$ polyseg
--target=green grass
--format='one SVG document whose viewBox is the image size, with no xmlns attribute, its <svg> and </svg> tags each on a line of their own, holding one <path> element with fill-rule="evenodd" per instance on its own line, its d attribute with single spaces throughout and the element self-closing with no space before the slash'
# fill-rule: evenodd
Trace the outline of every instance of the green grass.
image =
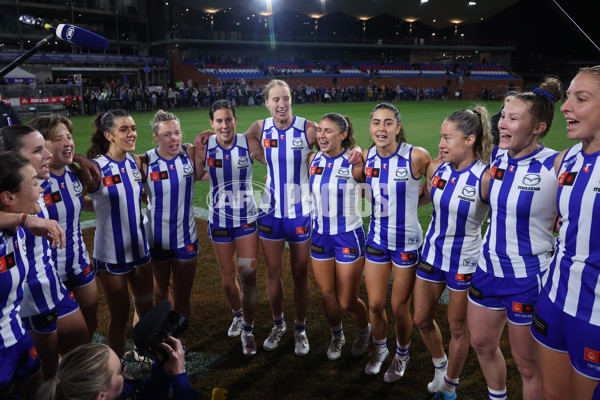
<svg viewBox="0 0 600 400">
<path fill-rule="evenodd" d="M 439 142 L 439 129 L 444 119 L 454 111 L 472 107 L 476 102 L 463 100 L 464 101 L 437 101 L 401 102 L 393 103 L 401 110 L 402 122 L 409 143 L 413 145 L 423 147 L 429 151 L 433 158 L 437 157 L 437 146 Z M 368 127 L 370 113 L 376 102 L 364 103 L 302 104 L 293 106 L 294 114 L 318 122 L 321 116 L 329 112 L 337 112 L 350 117 L 354 125 L 357 144 L 364 149 L 371 144 Z M 210 128 L 208 112 L 205 108 L 197 110 L 180 110 L 175 112 L 180 119 L 185 141 L 192 142 L 198 133 Z M 555 120 L 549 133 L 544 140 L 545 145 L 559 151 L 574 144 L 566 138 L 566 123 L 557 106 Z M 138 129 L 136 153 L 142 153 L 154 147 L 149 121 L 153 114 L 148 112 L 133 113 Z M 76 116 L 71 118 L 75 128 L 74 133 L 76 152 L 84 154 L 90 144 L 91 127 L 92 117 Z M 268 117 L 270 112 L 263 106 L 237 108 L 238 122 L 238 132 L 245 132 L 254 121 Z M 196 182 L 194 206 L 206 208 L 206 195 L 208 191 L 208 182 Z M 419 208 L 419 220 L 424 230 L 428 227 L 431 215 L 431 205 Z M 254 166 L 254 180 L 261 182 L 266 174 L 266 167 L 257 162 Z M 501 101 L 483 102 L 487 107 L 491 116 L 499 110 Z M 93 214 L 82 215 L 82 220 L 93 219 Z"/>
</svg>

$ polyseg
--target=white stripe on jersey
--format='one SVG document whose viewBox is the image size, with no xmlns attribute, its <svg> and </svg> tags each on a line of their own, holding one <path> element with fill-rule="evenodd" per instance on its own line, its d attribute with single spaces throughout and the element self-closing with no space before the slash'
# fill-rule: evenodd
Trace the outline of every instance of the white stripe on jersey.
<svg viewBox="0 0 600 400">
<path fill-rule="evenodd" d="M 591 155 L 583 154 L 581 142 L 568 150 L 561 164 L 558 176 L 558 210 L 561 221 L 556 253 L 550 268 L 549 278 L 546 283 L 544 290 L 552 301 L 567 314 L 600 327 L 600 225 L 598 221 L 600 217 L 600 163 L 597 152 Z"/>
<path fill-rule="evenodd" d="M 394 251 L 411 251 L 416 250 L 420 247 L 423 237 L 422 230 L 418 220 L 417 210 L 420 187 L 420 179 L 415 179 L 411 166 L 411 157 L 413 146 L 403 143 L 398 145 L 396 152 L 388 157 L 380 157 L 375 146 L 371 147 L 368 152 L 365 167 L 367 182 L 371 192 L 372 210 L 369 232 L 369 239 Z"/>
<path fill-rule="evenodd" d="M 48 239 L 33 235 L 29 230 L 25 230 L 25 258 L 21 261 L 28 264 L 28 273 L 24 287 L 23 301 L 19 312 L 22 317 L 26 317 L 34 315 L 44 314 L 56 308 L 56 304 L 60 302 L 68 291 L 62 283 L 55 267 L 54 261 L 51 256 L 51 251 Z M 48 219 L 48 213 L 41 195 L 38 202 L 41 210 L 37 217 Z"/>
<path fill-rule="evenodd" d="M 58 246 L 52 250 L 52 256 L 55 262 L 59 275 L 64 282 L 67 278 L 67 274 L 79 275 L 90 263 L 89 255 L 82 237 L 79 221 L 82 207 L 82 184 L 75 175 L 67 167 L 61 177 L 51 174 L 49 179 L 42 184 L 44 190 L 43 197 L 50 218 L 58 221 L 66 235 L 66 246 L 61 250 Z"/>
<path fill-rule="evenodd" d="M 22 228 L 18 228 L 17 232 L 11 232 L 0 229 L 0 350 L 11 346 L 15 344 L 25 335 L 25 331 L 19 315 L 19 306 L 23 298 L 23 283 L 27 274 L 27 264 L 20 261 L 25 258 L 24 248 L 25 236 Z"/>
<path fill-rule="evenodd" d="M 313 229 L 321 234 L 332 235 L 354 231 L 363 225 L 359 207 L 361 203 L 357 189 L 359 183 L 352 174 L 352 165 L 348 161 L 349 150 L 348 150 L 333 158 L 328 158 L 320 151 L 315 154 L 309 169 L 311 190 L 313 198 Z"/>
<path fill-rule="evenodd" d="M 230 228 L 243 226 L 256 221 L 258 215 L 252 183 L 253 162 L 250 156 L 247 139 L 243 134 L 236 134 L 235 142 L 230 148 L 226 149 L 220 146 L 215 135 L 210 136 L 206 151 L 205 165 L 210 177 L 210 191 L 207 199 L 209 208 L 209 222 L 217 226 Z"/>
<path fill-rule="evenodd" d="M 459 274 L 466 274 L 473 273 L 476 269 L 482 240 L 481 233 L 481 227 L 490 206 L 481 199 L 481 179 L 488 166 L 480 161 L 476 161 L 470 166 L 460 171 L 455 171 L 448 162 L 441 164 L 432 178 L 431 198 L 433 206 L 432 218 L 425 237 L 422 260 L 444 271 Z"/>
<path fill-rule="evenodd" d="M 166 160 L 158 155 L 157 149 L 153 149 L 147 152 L 147 176 L 144 186 L 148 201 L 144 218 L 144 226 L 148 242 L 151 248 L 167 250 L 173 250 L 186 247 L 197 243 L 197 231 L 193 213 L 194 177 L 194 167 L 185 149 L 181 148 L 180 154 L 170 160 Z"/>
<path fill-rule="evenodd" d="M 484 271 L 498 277 L 522 278 L 536 275 L 546 270 L 550 264 L 555 241 L 552 233 L 556 217 L 556 202 L 557 180 L 554 170 L 554 159 L 558 153 L 553 150 L 542 147 L 532 153 L 519 159 L 512 159 L 506 150 L 495 149 L 492 158 L 490 177 L 489 200 L 491 209 L 489 226 L 486 233 L 479 259 L 479 267 Z"/>
<path fill-rule="evenodd" d="M 310 148 L 306 134 L 306 119 L 295 116 L 289 128 L 282 130 L 276 128 L 272 118 L 265 119 L 261 136 L 261 144 L 264 150 L 268 171 L 265 190 L 262 199 L 260 207 L 261 212 L 270 213 L 273 209 L 275 217 L 294 218 L 309 215 L 311 208 L 308 180 L 307 157 L 310 152 Z"/>
<path fill-rule="evenodd" d="M 149 253 L 141 216 L 142 177 L 135 160 L 131 154 L 127 154 L 125 160 L 120 162 L 115 161 L 104 155 L 97 156 L 94 160 L 99 166 L 101 173 L 101 180 L 99 186 L 90 195 L 93 201 L 97 224 L 94 242 L 94 259 L 113 264 L 122 264 L 146 257 Z"/>
</svg>

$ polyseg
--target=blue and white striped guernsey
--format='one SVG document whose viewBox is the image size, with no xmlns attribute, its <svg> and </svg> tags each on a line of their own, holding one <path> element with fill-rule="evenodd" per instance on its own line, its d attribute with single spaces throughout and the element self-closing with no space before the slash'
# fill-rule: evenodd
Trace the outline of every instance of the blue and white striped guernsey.
<svg viewBox="0 0 600 400">
<path fill-rule="evenodd" d="M 264 119 L 261 141 L 267 163 L 268 172 L 265 189 L 259 210 L 263 213 L 269 213 L 274 212 L 274 216 L 278 218 L 293 218 L 309 215 L 311 210 L 310 197 L 310 191 L 308 185 L 308 171 L 306 162 L 310 149 L 306 133 L 306 119 L 295 116 L 289 128 L 282 130 L 276 128 L 272 118 Z"/>
<path fill-rule="evenodd" d="M 413 146 L 403 143 L 398 145 L 396 152 L 387 158 L 379 156 L 375 146 L 371 147 L 368 152 L 365 164 L 367 183 L 371 193 L 372 209 L 369 231 L 369 239 L 394 251 L 411 251 L 416 250 L 421 246 L 423 233 L 417 215 L 418 200 L 420 187 L 420 179 L 415 178 L 411 166 L 411 154 Z"/>
<path fill-rule="evenodd" d="M 25 229 L 25 251 L 24 258 L 20 261 L 27 264 L 28 273 L 24 287 L 23 299 L 19 313 L 21 317 L 27 317 L 35 315 L 44 314 L 55 309 L 57 305 L 69 292 L 61 281 L 53 259 L 51 255 L 51 246 L 46 238 L 33 235 L 29 230 Z M 44 204 L 43 196 L 40 196 L 39 202 L 41 211 L 37 216 L 41 218 L 49 218 L 48 212 Z"/>
<path fill-rule="evenodd" d="M 361 198 L 357 188 L 359 183 L 352 174 L 353 165 L 348 162 L 349 151 L 347 150 L 333 158 L 326 157 L 321 151 L 316 153 L 310 165 L 309 171 L 310 177 L 310 186 L 312 194 L 313 216 L 313 229 L 320 234 L 329 235 L 350 232 L 362 226 L 363 222 L 360 213 Z"/>
<path fill-rule="evenodd" d="M 566 313 L 596 326 L 600 326 L 600 173 L 599 151 L 590 155 L 583 153 L 581 142 L 568 150 L 561 164 L 558 177 L 559 181 L 557 197 L 558 212 L 561 219 L 557 250 L 550 267 L 548 278 L 543 290 L 554 303 Z"/>
<path fill-rule="evenodd" d="M 210 177 L 210 191 L 208 196 L 209 208 L 209 222 L 219 227 L 226 228 L 240 227 L 256 221 L 258 214 L 252 184 L 253 161 L 248 146 L 247 138 L 241 134 L 236 134 L 234 143 L 230 148 L 226 149 L 220 146 L 215 135 L 210 136 L 206 151 L 205 165 Z"/>
<path fill-rule="evenodd" d="M 194 179 L 194 166 L 185 149 L 181 148 L 180 153 L 171 160 L 166 160 L 158 155 L 157 149 L 152 149 L 146 153 L 147 161 L 147 175 L 144 187 L 148 199 L 148 203 L 144 217 L 144 225 L 147 238 L 150 247 L 155 249 L 172 250 L 188 247 L 197 243 L 197 231 L 193 211 Z"/>
<path fill-rule="evenodd" d="M 25 257 L 24 248 L 25 235 L 21 227 L 15 232 L 11 232 L 7 230 L 0 230 L 0 349 L 4 349 L 17 343 L 26 333 L 19 315 L 19 307 L 23 297 L 23 283 L 26 277 L 27 273 L 28 264 L 20 262 Z"/>
<path fill-rule="evenodd" d="M 492 155 L 489 195 L 490 209 L 490 224 L 487 230 L 478 263 L 479 267 L 486 273 L 499 277 L 521 278 L 534 276 L 546 270 L 550 263 L 554 249 L 555 240 L 552 232 L 556 217 L 556 203 L 557 179 L 554 170 L 554 159 L 558 153 L 542 146 L 533 153 L 518 159 L 511 158 L 506 150 L 495 149 Z"/>
<path fill-rule="evenodd" d="M 94 241 L 94 258 L 107 263 L 116 264 L 130 263 L 148 256 L 149 252 L 142 221 L 141 209 L 142 177 L 135 160 L 131 154 L 127 153 L 125 160 L 118 162 L 104 155 L 97 156 L 94 160 L 99 166 L 101 174 L 101 180 L 98 187 L 89 195 L 92 199 L 96 216 L 96 231 Z"/>
<path fill-rule="evenodd" d="M 61 176 L 51 174 L 49 179 L 42 183 L 44 202 L 48 212 L 49 218 L 58 221 L 65 232 L 66 238 L 66 244 L 64 250 L 57 247 L 50 251 L 62 282 L 66 282 L 68 274 L 78 276 L 87 268 L 92 268 L 87 250 L 82 238 L 80 226 L 80 217 L 83 199 L 82 194 L 82 184 L 71 170 L 67 167 Z"/>
<path fill-rule="evenodd" d="M 422 257 L 423 261 L 443 271 L 458 274 L 467 274 L 475 272 L 482 241 L 481 232 L 481 226 L 490 207 L 482 198 L 481 180 L 488 166 L 480 161 L 476 161 L 468 167 L 460 171 L 454 170 L 449 163 L 442 163 L 432 177 L 431 188 L 431 199 L 433 206 L 432 218 L 425 236 Z"/>
</svg>

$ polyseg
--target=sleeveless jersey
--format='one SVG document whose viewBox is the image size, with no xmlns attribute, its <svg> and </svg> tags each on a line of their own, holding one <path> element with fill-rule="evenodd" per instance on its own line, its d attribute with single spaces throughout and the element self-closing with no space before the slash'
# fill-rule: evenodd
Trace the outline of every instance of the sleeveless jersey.
<svg viewBox="0 0 600 400">
<path fill-rule="evenodd" d="M 348 162 L 348 150 L 333 158 L 326 157 L 321 151 L 316 153 L 310 165 L 309 172 L 310 176 L 309 181 L 312 194 L 312 203 L 313 229 L 320 234 L 331 235 L 350 232 L 364 225 L 359 210 L 361 202 L 357 188 L 359 183 L 352 174 L 353 165 Z"/>
<path fill-rule="evenodd" d="M 55 309 L 57 305 L 69 292 L 62 283 L 57 271 L 52 257 L 50 244 L 46 238 L 33 235 L 29 230 L 25 229 L 25 254 L 21 262 L 26 263 L 28 272 L 24 288 L 24 293 L 20 311 L 21 317 L 25 317 L 47 313 Z M 36 215 L 39 217 L 49 219 L 49 215 L 41 195 L 39 201 L 41 211 Z"/>
<path fill-rule="evenodd" d="M 487 169 L 487 165 L 480 161 L 476 161 L 468 167 L 460 171 L 454 170 L 448 162 L 441 164 L 433 176 L 431 183 L 431 199 L 433 206 L 432 218 L 426 234 L 423 249 L 422 260 L 444 271 L 457 274 L 466 274 L 473 273 L 476 269 L 482 240 L 481 227 L 489 209 L 489 205 L 482 199 L 481 179 L 483 174 Z"/>
<path fill-rule="evenodd" d="M 413 146 L 403 143 L 398 145 L 396 152 L 388 157 L 382 157 L 378 155 L 376 147 L 372 146 L 368 152 L 365 167 L 367 182 L 371 195 L 372 209 L 368 241 L 373 241 L 377 244 L 387 246 L 389 250 L 398 251 L 411 251 L 416 250 L 421 246 L 423 234 L 417 215 L 418 200 L 421 180 L 414 177 L 411 166 L 411 154 Z"/>
<path fill-rule="evenodd" d="M 111 159 L 104 155 L 97 156 L 94 160 L 99 166 L 101 174 L 101 180 L 98 187 L 90 193 L 95 209 L 97 226 L 94 241 L 94 259 L 113 264 L 120 264 L 129 263 L 148 256 L 149 252 L 144 230 L 142 223 L 141 208 L 142 176 L 134 158 L 131 154 L 127 154 L 125 160 L 118 162 Z"/>
<path fill-rule="evenodd" d="M 282 130 L 277 129 L 274 124 L 273 118 L 264 119 L 261 141 L 267 163 L 268 173 L 265 187 L 260 207 L 262 213 L 273 213 L 276 218 L 293 218 L 309 215 L 311 210 L 310 197 L 310 190 L 308 186 L 308 172 L 306 161 L 310 148 L 306 134 L 306 119 L 295 116 L 289 128 Z"/>
<path fill-rule="evenodd" d="M 558 176 L 557 206 L 561 222 L 556 253 L 551 265 L 548 279 L 543 290 L 553 302 L 566 313 L 596 326 L 600 326 L 600 248 L 599 244 L 600 228 L 598 221 L 600 217 L 600 151 L 590 155 L 583 153 L 581 142 L 568 150 L 561 164 Z"/>
<path fill-rule="evenodd" d="M 21 227 L 15 233 L 8 230 L 0 230 L 0 350 L 9 347 L 17 343 L 25 334 L 25 330 L 19 316 L 19 306 L 23 298 L 23 283 L 27 274 L 27 264 L 20 262 L 25 257 L 24 250 L 24 244 L 25 234 Z"/>
<path fill-rule="evenodd" d="M 89 255 L 83 240 L 79 221 L 83 202 L 82 191 L 82 185 L 74 173 L 67 168 L 62 176 L 51 174 L 49 179 L 43 182 L 42 187 L 44 189 L 43 198 L 48 212 L 49 218 L 58 221 L 66 236 L 66 244 L 64 250 L 57 247 L 50 250 L 61 280 L 66 281 L 68 273 L 78 275 L 91 266 Z"/>
<path fill-rule="evenodd" d="M 193 210 L 194 180 L 194 166 L 185 149 L 181 148 L 180 153 L 170 161 L 158 156 L 157 148 L 146 152 L 147 160 L 147 175 L 144 187 L 148 199 L 148 203 L 144 217 L 144 225 L 149 245 L 153 249 L 172 250 L 186 247 L 197 243 L 197 233 Z"/>
<path fill-rule="evenodd" d="M 552 232 L 556 217 L 556 202 L 557 180 L 554 170 L 554 159 L 558 153 L 553 150 L 542 147 L 532 153 L 518 159 L 511 158 L 506 150 L 495 149 L 492 156 L 489 193 L 490 211 L 490 222 L 484 240 L 478 263 L 479 267 L 486 273 L 499 277 L 522 278 L 536 275 L 546 270 L 550 263 L 554 249 L 555 240 Z"/>
<path fill-rule="evenodd" d="M 205 160 L 205 166 L 210 176 L 210 191 L 208 196 L 209 206 L 209 222 L 219 227 L 230 228 L 243 226 L 256 221 L 258 214 L 252 184 L 253 161 L 250 156 L 247 139 L 243 134 L 236 134 L 235 141 L 231 148 L 225 149 L 218 143 L 216 135 L 211 135 L 207 144 Z"/>
</svg>

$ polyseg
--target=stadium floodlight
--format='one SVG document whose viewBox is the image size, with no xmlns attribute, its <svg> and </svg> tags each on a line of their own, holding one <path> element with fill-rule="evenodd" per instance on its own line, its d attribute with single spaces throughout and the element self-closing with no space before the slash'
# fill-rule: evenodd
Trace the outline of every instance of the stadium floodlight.
<svg viewBox="0 0 600 400">
<path fill-rule="evenodd" d="M 430 0 L 421 0 L 421 2 L 420 0 L 421 4 L 429 3 L 427 2 Z"/>
<path fill-rule="evenodd" d="M 469 1 L 468 4 L 470 6 L 475 6 L 477 3 L 474 1 Z"/>
</svg>

